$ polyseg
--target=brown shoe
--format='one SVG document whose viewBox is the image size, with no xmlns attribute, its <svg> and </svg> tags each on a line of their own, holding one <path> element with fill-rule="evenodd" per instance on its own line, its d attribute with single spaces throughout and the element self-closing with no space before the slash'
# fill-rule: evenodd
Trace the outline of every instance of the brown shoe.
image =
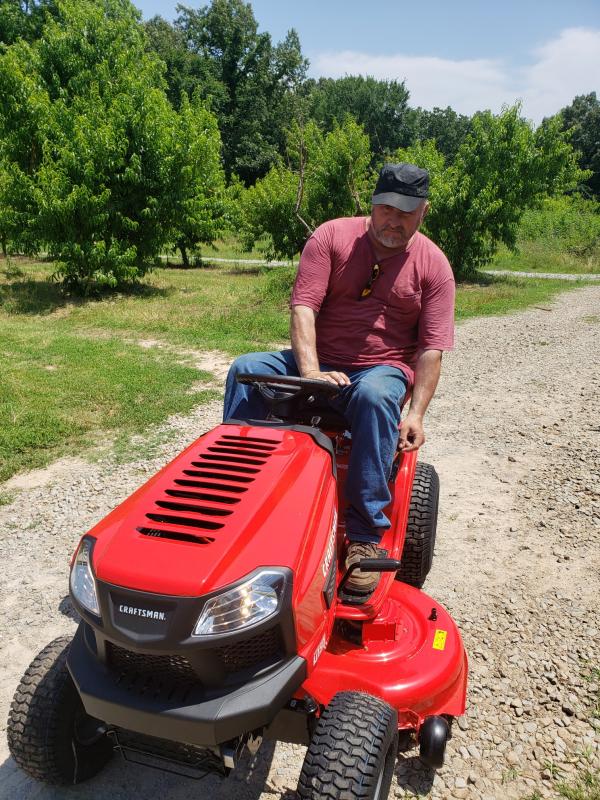
<svg viewBox="0 0 600 800">
<path fill-rule="evenodd" d="M 349 594 L 369 594 L 375 589 L 379 581 L 380 576 L 380 572 L 363 572 L 359 570 L 355 570 L 348 579 L 344 587 L 344 591 Z M 378 545 L 374 543 L 350 542 L 347 549 L 345 565 L 346 569 L 365 558 L 379 558 Z"/>
</svg>

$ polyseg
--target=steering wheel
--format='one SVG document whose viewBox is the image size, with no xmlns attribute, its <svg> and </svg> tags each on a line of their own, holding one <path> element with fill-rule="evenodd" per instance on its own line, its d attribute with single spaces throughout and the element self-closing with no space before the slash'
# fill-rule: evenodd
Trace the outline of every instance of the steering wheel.
<svg viewBox="0 0 600 800">
<path fill-rule="evenodd" d="M 241 373 L 236 376 L 239 383 L 255 385 L 260 390 L 264 388 L 283 393 L 290 398 L 305 397 L 318 393 L 333 396 L 339 393 L 342 387 L 325 380 L 317 379 L 310 379 L 293 376 L 281 376 L 270 374 L 259 374 Z"/>
</svg>

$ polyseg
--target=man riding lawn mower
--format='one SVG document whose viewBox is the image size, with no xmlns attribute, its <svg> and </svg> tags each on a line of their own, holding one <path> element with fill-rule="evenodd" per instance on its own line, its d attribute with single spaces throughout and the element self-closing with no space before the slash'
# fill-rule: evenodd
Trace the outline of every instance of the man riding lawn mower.
<svg viewBox="0 0 600 800">
<path fill-rule="evenodd" d="M 417 462 L 417 449 L 423 440 L 422 416 L 438 381 L 440 350 L 452 345 L 446 305 L 454 284 L 436 275 L 443 256 L 416 231 L 425 212 L 426 174 L 407 164 L 383 169 L 370 220 L 338 220 L 321 227 L 306 245 L 293 298 L 293 352 L 260 355 L 238 359 L 227 380 L 225 422 L 198 439 L 81 539 L 71 563 L 71 599 L 82 618 L 73 640 L 63 637 L 49 644 L 32 662 L 15 694 L 8 723 L 8 744 L 17 763 L 37 780 L 57 784 L 76 783 L 97 774 L 116 749 L 129 760 L 198 777 L 231 771 L 244 747 L 255 753 L 264 737 L 307 745 L 298 787 L 299 798 L 386 798 L 391 784 L 400 732 L 409 733 L 429 767 L 441 767 L 452 718 L 465 712 L 467 659 L 456 625 L 441 606 L 419 590 L 431 566 L 437 519 L 438 483 L 434 468 Z M 374 365 L 330 357 L 347 351 L 350 341 L 391 353 Z M 398 438 L 400 407 L 409 385 L 413 385 L 411 406 Z M 320 346 L 342 317 L 346 322 L 328 351 Z M 319 264 L 329 262 L 329 277 L 317 279 Z"/>
<path fill-rule="evenodd" d="M 382 169 L 372 199 L 372 216 L 333 220 L 319 227 L 303 249 L 292 297 L 291 351 L 249 354 L 237 360 L 230 371 L 226 388 L 224 418 L 264 419 L 267 410 L 260 394 L 235 379 L 240 372 L 298 376 L 326 380 L 342 389 L 330 404 L 346 418 L 354 442 L 346 482 L 346 535 L 348 542 L 347 567 L 365 557 L 376 557 L 382 536 L 391 523 L 384 512 L 390 501 L 388 482 L 397 445 L 401 406 L 412 385 L 411 406 L 400 431 L 400 447 L 403 452 L 415 451 L 424 442 L 423 417 L 439 380 L 442 351 L 452 349 L 454 328 L 454 279 L 450 265 L 438 247 L 417 230 L 428 211 L 428 172 L 410 164 L 388 164 Z M 379 574 L 355 572 L 349 579 L 348 588 L 362 594 L 373 591 Z"/>
</svg>

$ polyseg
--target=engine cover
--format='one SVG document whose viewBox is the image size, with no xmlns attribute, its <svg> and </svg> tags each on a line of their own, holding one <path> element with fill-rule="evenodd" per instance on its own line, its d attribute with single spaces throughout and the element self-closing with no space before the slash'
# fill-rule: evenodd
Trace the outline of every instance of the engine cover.
<svg viewBox="0 0 600 800">
<path fill-rule="evenodd" d="M 328 545 L 336 504 L 333 452 L 308 433 L 291 428 L 224 424 L 203 435 L 90 531 L 96 542 L 93 553 L 93 568 L 98 579 L 109 584 L 163 595 L 196 597 L 230 585 L 262 565 L 288 567 L 293 571 L 296 592 L 303 593 L 302 583 L 313 581 Z M 298 571 L 303 573 L 296 584 Z"/>
</svg>

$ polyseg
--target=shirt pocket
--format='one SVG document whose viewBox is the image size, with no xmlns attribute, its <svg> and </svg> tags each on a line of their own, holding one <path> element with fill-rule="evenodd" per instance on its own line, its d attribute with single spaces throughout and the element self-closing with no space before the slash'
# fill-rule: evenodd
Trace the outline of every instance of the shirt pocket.
<svg viewBox="0 0 600 800">
<path fill-rule="evenodd" d="M 411 326 L 417 323 L 421 309 L 421 292 L 408 292 L 405 290 L 396 290 L 392 289 L 389 293 L 386 299 L 386 313 L 394 320 Z"/>
</svg>

